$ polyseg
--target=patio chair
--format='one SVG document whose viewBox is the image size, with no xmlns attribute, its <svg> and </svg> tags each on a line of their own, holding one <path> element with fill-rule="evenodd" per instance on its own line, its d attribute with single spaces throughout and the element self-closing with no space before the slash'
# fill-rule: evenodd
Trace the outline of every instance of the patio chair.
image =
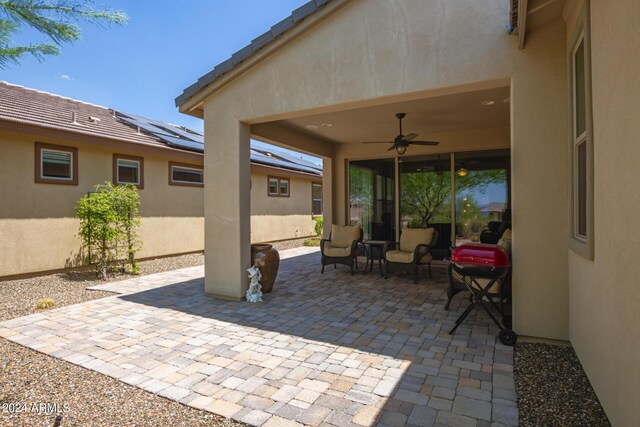
<svg viewBox="0 0 640 427">
<path fill-rule="evenodd" d="M 388 278 L 389 270 L 402 269 L 413 274 L 414 280 L 417 284 L 419 268 L 420 266 L 427 265 L 429 269 L 429 275 L 431 278 L 431 262 L 433 258 L 431 250 L 438 240 L 438 231 L 434 228 L 405 228 L 400 237 L 400 241 L 397 247 L 395 242 L 387 242 L 383 250 L 385 262 L 385 279 Z"/>
<path fill-rule="evenodd" d="M 321 273 L 324 273 L 324 266 L 332 264 L 334 265 L 339 264 L 350 267 L 352 276 L 354 271 L 354 266 L 357 266 L 357 257 L 362 246 L 363 234 L 362 228 L 358 225 L 350 226 L 342 226 L 333 224 L 331 228 L 329 239 L 322 239 L 320 243 L 322 268 Z"/>
</svg>

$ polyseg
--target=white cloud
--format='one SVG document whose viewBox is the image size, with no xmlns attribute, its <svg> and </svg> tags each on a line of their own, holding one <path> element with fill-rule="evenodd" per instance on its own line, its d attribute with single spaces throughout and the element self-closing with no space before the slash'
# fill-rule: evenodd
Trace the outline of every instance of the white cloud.
<svg viewBox="0 0 640 427">
<path fill-rule="evenodd" d="M 71 81 L 73 80 L 73 78 L 67 74 L 58 73 L 57 76 L 57 78 L 64 80 Z"/>
</svg>

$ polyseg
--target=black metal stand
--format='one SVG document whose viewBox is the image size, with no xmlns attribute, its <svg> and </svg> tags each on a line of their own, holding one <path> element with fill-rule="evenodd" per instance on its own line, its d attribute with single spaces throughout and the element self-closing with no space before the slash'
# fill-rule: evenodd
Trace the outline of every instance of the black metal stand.
<svg viewBox="0 0 640 427">
<path fill-rule="evenodd" d="M 459 274 L 465 275 L 470 278 L 471 284 L 464 282 L 471 294 L 472 302 L 458 318 L 455 322 L 455 325 L 449 334 L 453 335 L 456 330 L 465 319 L 469 315 L 473 309 L 479 305 L 489 316 L 500 329 L 500 332 L 498 337 L 502 344 L 512 346 L 516 343 L 517 339 L 515 332 L 498 320 L 486 304 L 485 299 L 489 291 L 498 280 L 502 280 L 506 277 L 508 270 L 496 277 L 490 278 L 488 283 L 483 287 L 477 282 L 476 278 L 455 267 Z M 500 309 L 491 298 L 487 298 L 490 304 L 502 315 L 503 319 L 507 323 L 503 310 Z"/>
</svg>

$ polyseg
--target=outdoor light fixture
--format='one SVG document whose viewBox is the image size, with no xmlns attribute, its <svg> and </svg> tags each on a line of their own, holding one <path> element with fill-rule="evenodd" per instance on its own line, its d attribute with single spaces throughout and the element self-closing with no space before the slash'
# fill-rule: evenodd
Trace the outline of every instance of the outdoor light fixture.
<svg viewBox="0 0 640 427">
<path fill-rule="evenodd" d="M 464 168 L 460 168 L 457 172 L 458 176 L 463 177 L 467 175 L 468 174 L 468 170 Z"/>
<path fill-rule="evenodd" d="M 399 155 L 403 155 L 405 154 L 407 150 L 407 146 L 403 145 L 396 145 L 396 150 Z"/>
</svg>

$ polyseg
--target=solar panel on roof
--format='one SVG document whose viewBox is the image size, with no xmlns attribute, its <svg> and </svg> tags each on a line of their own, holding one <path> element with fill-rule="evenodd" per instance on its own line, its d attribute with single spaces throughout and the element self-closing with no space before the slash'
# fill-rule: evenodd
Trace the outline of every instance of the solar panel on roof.
<svg viewBox="0 0 640 427">
<path fill-rule="evenodd" d="M 182 148 L 204 152 L 204 140 L 203 136 L 196 134 L 192 134 L 170 124 L 145 118 L 140 116 L 118 112 L 119 118 L 126 123 L 139 127 L 146 132 L 171 145 Z"/>
<path fill-rule="evenodd" d="M 204 144 L 199 142 L 168 136 L 164 136 L 160 138 L 172 145 L 184 148 L 195 150 L 202 152 L 204 151 Z"/>
</svg>

